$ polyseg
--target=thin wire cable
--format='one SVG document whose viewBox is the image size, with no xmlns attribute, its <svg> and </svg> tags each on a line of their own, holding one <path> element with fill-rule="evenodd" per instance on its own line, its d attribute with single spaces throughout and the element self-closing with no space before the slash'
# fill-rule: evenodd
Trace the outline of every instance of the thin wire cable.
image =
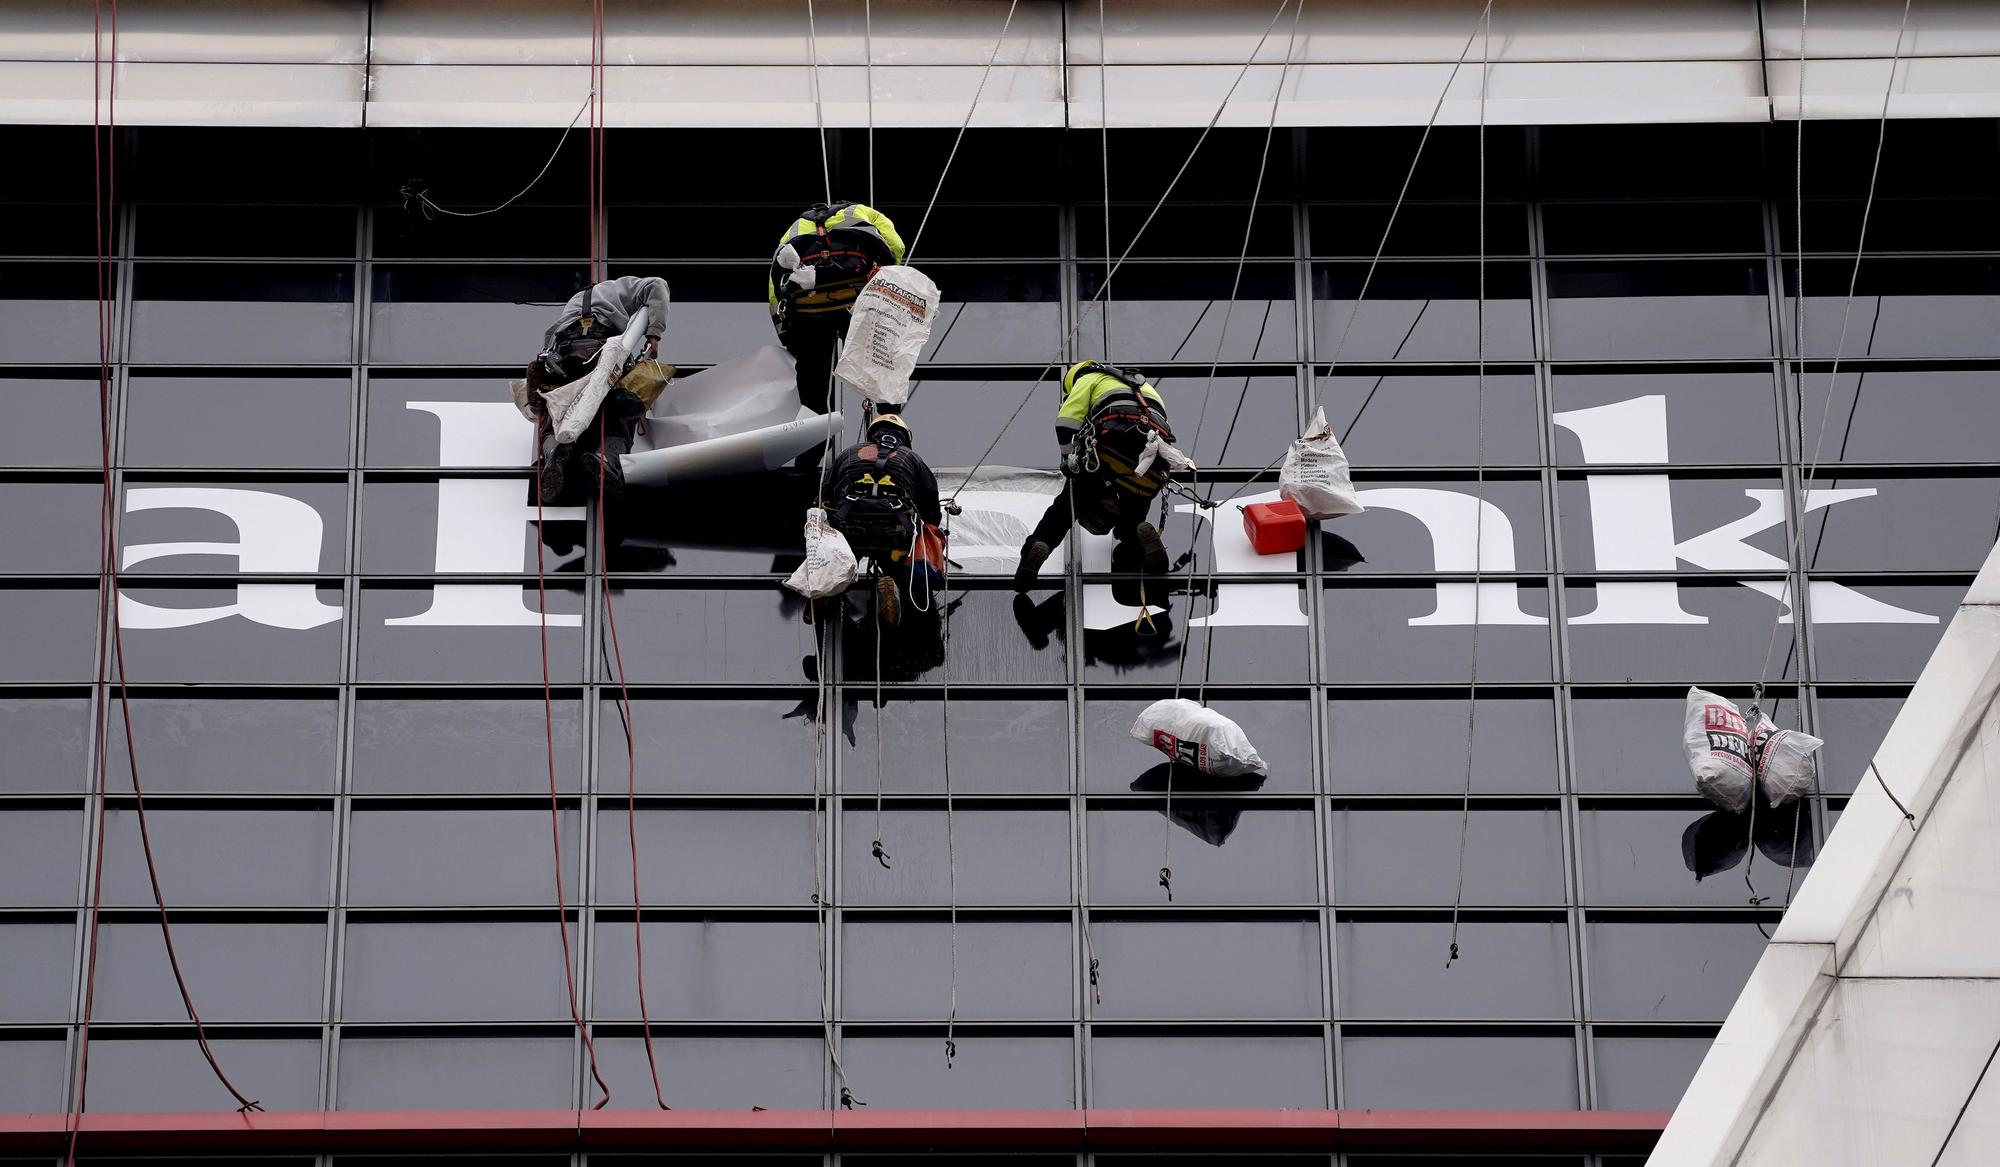
<svg viewBox="0 0 2000 1167">
<path fill-rule="evenodd" d="M 1109 273 L 1111 262 L 1112 236 L 1109 167 L 1109 135 L 1107 17 L 1105 0 L 1099 0 L 1098 9 L 1101 151 L 1100 165 L 1102 184 L 1104 260 Z M 1101 333 L 1105 353 L 1108 358 L 1112 350 L 1112 330 L 1111 309 L 1113 295 L 1108 274 L 1104 288 L 1104 307 L 1101 317 Z"/>
<path fill-rule="evenodd" d="M 867 167 L 867 196 L 870 207 L 874 205 L 876 196 L 875 175 L 875 128 L 872 73 L 872 0 L 864 0 L 864 57 L 867 110 L 867 130 L 866 145 Z"/>
<path fill-rule="evenodd" d="M 949 1001 L 945 1041 L 946 1066 L 951 1069 L 956 1055 L 955 1033 L 959 960 L 954 798 L 951 776 L 951 742 L 949 730 L 950 693 L 950 615 L 952 606 L 949 580 L 950 562 L 948 552 L 942 559 L 941 567 L 943 598 L 939 606 L 943 654 L 941 667 L 943 733 L 942 765 L 946 816 L 950 948 Z M 912 560 L 912 577 L 927 569 Z"/>
<path fill-rule="evenodd" d="M 1097 292 L 1079 308 L 1076 319 L 1056 346 L 1056 356 L 1044 365 L 1020 401 L 978 459 L 967 472 L 952 496 L 953 502 L 991 455 L 1033 398 L 1034 391 L 1062 361 L 1062 354 L 1081 331 L 1089 307 L 1100 302 L 1114 277 L 1131 255 L 1192 164 L 1199 151 L 1225 111 L 1230 100 L 1292 0 L 1280 0 L 1271 20 L 1183 161 L 1117 261 L 1107 273 Z"/>
<path fill-rule="evenodd" d="M 1486 211 L 1487 182 L 1486 121 L 1491 62 L 1491 4 L 1486 9 L 1480 76 L 1477 148 L 1478 193 L 1478 293 L 1476 306 L 1477 354 L 1476 428 L 1476 467 L 1472 620 L 1464 774 L 1461 804 L 1455 886 L 1446 968 L 1460 957 L 1459 937 L 1469 825 L 1478 705 L 1478 669 L 1481 632 L 1484 551 L 1483 530 L 1487 502 L 1484 496 L 1485 468 L 1486 336 L 1487 262 Z"/>
<path fill-rule="evenodd" d="M 826 861 L 824 842 L 825 765 L 828 742 L 826 723 L 829 701 L 831 663 L 829 659 L 834 643 L 830 626 L 838 616 L 830 616 L 815 623 L 815 672 L 816 694 L 812 827 L 813 879 L 812 901 L 815 913 L 817 966 L 819 975 L 818 1002 L 825 1054 L 835 1073 L 840 1107 L 849 1108 L 864 1104 L 853 1093 L 839 1053 L 832 1018 L 831 990 L 828 980 L 827 941 L 828 932 L 824 869 Z"/>
<path fill-rule="evenodd" d="M 477 211 L 459 211 L 442 206 L 431 199 L 426 191 L 419 190 L 410 192 L 410 196 L 426 208 L 427 213 L 434 212 L 452 217 L 475 218 L 496 213 L 507 208 L 529 193 L 546 175 L 558 157 L 567 138 L 577 123 L 592 106 L 597 95 L 594 85 L 566 127 L 548 158 L 532 180 L 517 193 L 498 205 Z"/>
<path fill-rule="evenodd" d="M 883 781 L 883 741 L 886 731 L 886 713 L 883 700 L 882 663 L 882 644 L 885 626 L 882 609 L 881 594 L 878 589 L 874 603 L 875 620 L 874 635 L 874 690 L 875 782 L 874 830 L 870 853 L 884 869 L 891 868 L 890 857 L 884 846 L 882 829 L 884 794 Z"/>
<path fill-rule="evenodd" d="M 904 263 L 912 263 L 932 212 L 937 204 L 953 163 L 975 114 L 1018 6 L 1019 0 L 1010 0 L 1010 5 L 987 63 L 982 71 L 975 93 L 954 139 L 929 202 L 919 222 L 918 228 L 905 251 Z"/>
<path fill-rule="evenodd" d="M 116 73 L 119 33 L 117 0 L 110 0 L 110 86 L 105 85 L 102 2 L 93 3 L 93 195 L 96 253 L 99 413 L 101 446 L 100 567 L 94 652 L 95 730 L 99 771 L 97 783 L 97 852 L 94 858 L 88 929 L 89 961 L 80 1023 L 78 1079 L 74 1105 L 67 1117 L 67 1164 L 74 1167 L 87 1095 L 91 1019 L 93 1014 L 108 809 L 110 668 L 115 661 L 119 703 L 142 851 L 169 966 L 186 1015 L 194 1028 L 197 1045 L 214 1076 L 246 1112 L 263 1109 L 260 1103 L 244 1094 L 224 1072 L 210 1042 L 181 967 L 150 836 L 131 713 L 127 672 L 117 611 L 118 577 L 113 464 L 112 369 L 115 355 L 116 243 L 107 220 L 116 210 Z M 100 126 L 100 100 L 105 118 Z"/>
<path fill-rule="evenodd" d="M 813 0 L 806 0 L 806 10 L 808 18 L 810 71 L 810 79 L 822 164 L 825 198 L 829 204 L 832 200 L 830 161 L 827 130 L 824 115 L 819 67 L 820 59 L 817 47 L 816 22 Z"/>
</svg>

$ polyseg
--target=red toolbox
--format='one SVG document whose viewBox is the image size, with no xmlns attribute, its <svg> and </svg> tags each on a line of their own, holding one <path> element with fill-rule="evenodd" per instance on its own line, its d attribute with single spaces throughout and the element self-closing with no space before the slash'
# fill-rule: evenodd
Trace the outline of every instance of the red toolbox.
<svg viewBox="0 0 2000 1167">
<path fill-rule="evenodd" d="M 1306 519 L 1300 508 L 1288 499 L 1275 502 L 1252 504 L 1242 507 L 1245 531 L 1255 551 L 1261 555 L 1297 552 L 1306 545 Z"/>
</svg>

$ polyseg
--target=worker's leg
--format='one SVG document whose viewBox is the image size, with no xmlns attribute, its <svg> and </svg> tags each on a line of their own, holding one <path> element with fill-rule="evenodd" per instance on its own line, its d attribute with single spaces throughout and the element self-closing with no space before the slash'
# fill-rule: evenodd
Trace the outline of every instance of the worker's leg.
<svg viewBox="0 0 2000 1167">
<path fill-rule="evenodd" d="M 1121 491 L 1118 503 L 1118 516 L 1113 529 L 1114 536 L 1120 544 L 1130 544 L 1136 547 L 1143 570 L 1152 574 L 1164 574 L 1170 567 L 1161 531 L 1147 518 L 1153 500 Z"/>
<path fill-rule="evenodd" d="M 1060 546 L 1069 532 L 1072 519 L 1073 481 L 1066 481 L 1062 490 L 1052 501 L 1022 547 L 1014 583 L 1017 591 L 1026 590 L 1036 584 L 1043 566 L 1056 547 Z"/>
</svg>

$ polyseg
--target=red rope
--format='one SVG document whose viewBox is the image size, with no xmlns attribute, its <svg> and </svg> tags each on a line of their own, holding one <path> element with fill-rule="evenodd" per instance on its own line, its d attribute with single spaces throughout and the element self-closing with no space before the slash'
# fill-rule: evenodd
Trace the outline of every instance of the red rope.
<svg viewBox="0 0 2000 1167">
<path fill-rule="evenodd" d="M 110 4 L 112 76 L 108 94 L 104 87 L 103 0 L 93 0 L 92 143 L 101 464 L 100 529 L 100 576 L 96 611 L 94 689 L 97 699 L 94 729 L 98 760 L 96 834 L 87 929 L 88 957 L 79 1033 L 79 1065 L 75 1100 L 67 1121 L 67 1164 L 74 1167 L 87 1093 L 90 1043 L 99 943 L 108 805 L 110 673 L 114 659 L 126 751 L 143 854 L 169 965 L 187 1017 L 193 1023 L 199 1049 L 214 1075 L 245 1111 L 263 1109 L 232 1083 L 217 1059 L 181 968 L 151 840 L 138 762 L 122 639 L 115 606 L 118 584 L 112 445 L 112 368 L 114 355 L 115 241 L 109 237 L 107 218 L 115 209 L 116 68 L 119 30 L 117 0 Z M 105 117 L 99 118 L 101 92 Z"/>
</svg>

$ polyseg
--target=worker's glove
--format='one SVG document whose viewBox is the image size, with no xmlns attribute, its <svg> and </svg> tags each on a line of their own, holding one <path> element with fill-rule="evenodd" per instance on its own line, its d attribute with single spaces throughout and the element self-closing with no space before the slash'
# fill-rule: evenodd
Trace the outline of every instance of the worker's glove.
<svg viewBox="0 0 2000 1167">
<path fill-rule="evenodd" d="M 657 359 L 660 337 L 656 335 L 649 335 L 646 339 L 646 353 L 649 358 Z"/>
</svg>

